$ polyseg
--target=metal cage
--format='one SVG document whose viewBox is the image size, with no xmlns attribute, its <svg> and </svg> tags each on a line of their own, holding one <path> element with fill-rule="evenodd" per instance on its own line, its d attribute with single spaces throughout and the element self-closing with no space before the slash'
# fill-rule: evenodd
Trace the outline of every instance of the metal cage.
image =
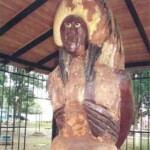
<svg viewBox="0 0 150 150">
<path fill-rule="evenodd" d="M 3 150 L 21 150 L 32 149 L 32 147 L 30 146 L 34 146 L 37 150 L 41 142 L 39 137 L 37 141 L 36 141 L 32 139 L 36 139 L 37 135 L 38 137 L 45 136 L 44 133 L 40 132 L 41 131 L 41 127 L 44 123 L 41 120 L 42 113 L 41 112 L 39 104 L 36 104 L 38 100 L 42 101 L 43 99 L 43 103 L 47 103 L 46 101 L 50 102 L 48 96 L 46 89 L 47 81 L 47 76 L 40 74 L 32 72 L 30 73 L 26 73 L 26 71 L 22 69 L 12 67 L 8 66 L 4 66 L 6 67 L 0 68 L 0 149 Z M 51 125 L 50 118 L 48 122 L 47 120 L 47 128 L 49 128 L 49 130 L 45 130 L 44 132 L 49 134 L 50 135 L 45 138 L 47 138 L 49 142 L 46 142 L 50 145 L 46 145 L 48 150 L 50 146 L 51 136 Z M 29 121 L 29 117 L 30 115 L 33 121 Z M 36 138 L 33 134 L 37 133 Z M 33 145 L 32 142 L 32 141 L 36 143 Z"/>
<path fill-rule="evenodd" d="M 45 103 L 44 99 L 45 100 L 49 101 L 48 95 L 46 90 L 47 82 L 47 76 L 46 76 L 32 72 L 27 74 L 24 70 L 12 67 L 4 66 L 6 67 L 0 68 L 0 150 L 25 150 L 29 149 L 30 150 L 29 145 L 32 143 L 31 140 L 36 138 L 28 135 L 28 132 L 31 132 L 30 128 L 30 123 L 28 119 L 30 113 L 36 114 L 35 118 L 36 117 L 34 125 L 34 132 L 39 134 L 42 128 L 42 121 L 40 121 L 41 116 L 40 115 L 40 111 L 36 105 L 32 106 L 31 102 L 36 99 L 36 101 L 39 99 Z M 149 150 L 150 144 L 149 140 L 150 136 L 150 112 L 149 108 L 150 102 L 150 70 L 139 70 L 128 73 L 132 76 L 135 102 L 135 115 L 133 123 L 131 129 L 127 138 L 121 149 L 122 150 Z M 42 148 L 45 150 L 50 150 L 51 134 L 53 139 L 56 136 L 57 132 L 56 124 L 53 119 L 53 125 L 51 128 L 51 121 L 48 122 L 48 126 L 49 130 L 46 130 L 49 136 L 46 136 L 48 145 Z M 44 139 L 44 137 L 40 135 L 39 141 L 36 141 L 39 145 L 34 144 L 35 150 L 41 149 L 40 145 L 41 139 Z M 49 106 L 51 110 L 51 104 Z M 53 131 L 50 129 L 53 128 Z"/>
</svg>

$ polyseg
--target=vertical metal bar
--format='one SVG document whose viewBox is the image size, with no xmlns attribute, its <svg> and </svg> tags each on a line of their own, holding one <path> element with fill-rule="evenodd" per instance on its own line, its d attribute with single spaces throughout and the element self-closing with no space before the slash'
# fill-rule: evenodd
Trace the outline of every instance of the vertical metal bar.
<svg viewBox="0 0 150 150">
<path fill-rule="evenodd" d="M 10 105 L 11 95 L 11 82 L 10 73 L 9 76 L 9 88 L 8 92 L 9 90 L 8 97 L 7 103 L 8 101 L 7 108 L 7 114 L 9 114 Z M 7 122 L 6 129 L 7 127 L 6 132 L 6 143 L 5 150 L 7 150 L 8 141 L 8 137 L 7 139 L 8 135 L 8 130 L 9 126 L 8 122 L 9 124 L 8 119 L 7 117 Z M 13 128 L 14 128 L 14 127 L 13 126 Z"/>
<path fill-rule="evenodd" d="M 132 135 L 133 139 L 133 147 L 132 145 L 133 149 L 134 150 L 135 148 L 135 116 L 134 114 L 134 118 L 133 131 Z M 132 89 L 135 89 L 135 80 L 133 80 L 133 84 L 134 88 Z"/>
<path fill-rule="evenodd" d="M 28 93 L 27 91 L 26 102 L 26 116 L 25 114 L 26 117 L 24 118 L 29 118 L 27 117 L 28 115 L 28 109 L 29 95 L 29 76 L 28 74 L 27 81 L 28 81 L 27 85 Z M 26 149 L 26 141 L 27 127 L 27 120 L 25 121 L 25 125 L 24 138 L 24 150 Z"/>
<path fill-rule="evenodd" d="M 14 102 L 13 103 L 12 97 L 12 93 L 13 91 L 13 95 L 18 95 L 14 93 L 14 85 L 16 81 L 10 79 L 10 75 L 17 75 L 16 79 L 17 78 L 21 78 L 19 77 L 21 74 L 22 78 L 27 75 L 22 74 L 19 70 L 20 70 L 19 68 L 17 72 L 16 69 L 12 68 L 14 69 L 10 68 L 12 69 L 2 71 L 5 74 L 7 74 L 8 78 L 9 79 L 7 83 L 8 89 L 8 107 L 6 108 L 9 115 L 12 105 L 14 105 L 14 113 L 13 117 L 14 119 L 13 126 L 10 126 L 10 125 L 7 119 L 7 123 L 6 130 L 7 128 L 6 135 L 6 136 L 10 134 L 9 133 L 8 130 L 12 128 L 12 132 L 13 131 L 11 134 L 13 139 L 12 142 L 11 150 L 16 150 L 18 149 L 23 150 L 20 146 L 21 146 L 20 142 L 21 138 L 20 133 L 21 135 L 21 131 L 22 125 L 20 121 L 18 123 L 16 127 L 16 125 L 15 118 L 21 116 L 22 104 L 23 96 L 21 99 L 20 97 L 21 101 L 19 104 L 18 113 L 17 112 L 17 106 L 14 98 Z M 40 84 L 40 89 L 41 89 L 45 88 L 45 84 L 43 84 L 47 81 L 43 81 L 43 77 L 42 75 L 39 80 L 37 77 L 36 84 Z M 25 121 L 24 132 L 24 143 L 23 147 L 24 149 L 25 150 L 26 146 L 26 141 L 27 125 L 27 121 Z M 26 111 L 26 117 L 24 118 L 27 118 L 28 112 L 28 104 L 30 96 L 28 90 L 26 100 L 27 101 L 26 106 L 27 104 Z M 46 91 L 44 90 L 38 94 L 37 95 L 38 98 L 42 97 L 41 98 L 45 96 L 46 99 L 47 97 L 42 93 Z M 41 121 L 40 123 L 41 117 L 39 113 L 39 122 L 38 127 L 39 125 L 39 130 L 41 130 Z M 39 89 L 37 90 L 33 85 L 33 91 L 36 90 L 37 93 Z M 27 87 L 29 91 L 29 87 L 30 89 L 29 85 L 30 83 L 28 82 L 28 83 Z M 18 129 L 17 136 L 15 134 L 16 129 Z M 8 148 L 6 144 L 6 147 L 4 147 L 6 150 L 10 148 L 9 146 Z M 27 79 L 28 81 L 30 80 L 30 76 L 28 76 Z M 0 92 L 0 94 L 4 95 L 3 92 Z M 35 85 L 35 83 L 32 84 Z M 0 107 L 4 107 L 2 106 L 0 106 Z M 14 138 L 18 137 L 17 138 L 17 139 Z M 42 80 L 43 82 L 41 83 Z M 3 87 L 4 89 L 4 84 Z M 1 67 L 0 69 L 2 69 Z M 1 111 L 0 113 L 2 113 Z M 56 129 L 55 131 L 57 131 Z M 16 93 L 16 90 L 15 92 Z"/>
<path fill-rule="evenodd" d="M 14 93 L 15 97 L 12 99 L 14 99 L 13 106 L 14 104 L 13 115 L 13 126 L 12 139 L 13 143 L 12 141 L 12 150 L 13 150 L 14 146 L 14 137 L 15 139 L 14 135 L 16 131 L 16 118 L 17 120 L 16 109 L 17 109 L 16 106 L 17 104 L 15 103 L 17 103 L 16 90 L 15 88 L 15 95 Z M 17 71 L 16 70 L 16 68 L 13 68 L 13 72 Z M 16 86 L 17 84 L 17 79 L 15 84 Z M 9 72 L 11 78 L 11 75 L 14 75 L 10 73 Z"/>
<path fill-rule="evenodd" d="M 5 77 L 5 72 L 1 72 L 2 74 L 0 74 L 1 75 L 4 77 L 2 78 L 3 80 L 2 81 L 3 83 L 2 83 L 2 93 L 1 93 L 2 101 L 1 101 L 1 112 L 0 113 L 1 118 L 0 118 L 0 138 L 2 133 L 2 128 L 1 127 L 2 126 L 2 116 L 3 116 L 3 103 L 4 103 L 4 84 L 5 84 L 5 79 L 6 77 Z M 3 75 L 2 74 L 3 74 Z"/>
<path fill-rule="evenodd" d="M 141 104 L 140 108 L 141 106 L 140 115 L 140 149 L 142 150 L 142 131 L 143 127 L 142 116 L 142 109 L 143 111 L 142 105 L 142 101 Z M 142 79 L 140 79 L 140 87 L 139 88 L 140 92 L 139 92 L 141 97 L 140 100 L 141 101 L 142 99 L 142 94 L 143 96 L 142 89 Z M 142 76 L 142 72 L 141 70 L 140 76 Z"/>
<path fill-rule="evenodd" d="M 20 87 L 21 89 L 20 103 L 18 110 L 20 110 L 18 112 L 18 116 L 22 117 L 21 116 L 22 108 L 22 91 L 23 87 Z M 21 137 L 20 139 L 21 135 L 21 119 L 20 117 L 19 126 L 18 139 L 18 150 L 20 149 L 20 143 Z M 22 79 L 21 78 L 22 82 L 24 78 L 22 75 L 21 77 Z M 22 74 L 22 73 L 21 72 L 21 74 Z"/>
<path fill-rule="evenodd" d="M 150 142 L 149 139 L 150 141 L 150 133 L 149 135 L 150 131 L 149 129 L 150 127 L 150 121 L 149 123 L 150 119 L 150 116 L 149 118 L 150 112 L 149 113 L 150 103 L 150 72 L 148 72 L 148 76 L 149 78 L 147 84 L 148 82 L 148 140 L 147 138 L 148 142 L 147 140 L 147 146 L 148 150 L 149 150 L 149 146 Z"/>
<path fill-rule="evenodd" d="M 126 150 L 128 150 L 128 137 L 126 140 Z"/>
</svg>

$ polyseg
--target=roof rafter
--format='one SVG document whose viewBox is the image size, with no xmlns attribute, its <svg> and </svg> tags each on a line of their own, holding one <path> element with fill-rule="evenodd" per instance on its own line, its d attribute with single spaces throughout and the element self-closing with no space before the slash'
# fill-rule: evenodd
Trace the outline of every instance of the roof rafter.
<svg viewBox="0 0 150 150">
<path fill-rule="evenodd" d="M 140 62 L 126 63 L 125 66 L 127 68 L 131 68 L 134 67 L 132 68 L 137 67 L 143 67 L 150 66 L 150 61 L 146 61 L 144 62 Z"/>
<path fill-rule="evenodd" d="M 22 20 L 29 15 L 38 8 L 46 2 L 49 0 L 37 0 L 34 2 L 26 8 L 13 18 L 9 21 L 3 26 L 0 28 L 0 36 L 4 34 L 5 33 L 14 26 Z"/>
<path fill-rule="evenodd" d="M 150 54 L 150 44 L 147 36 L 144 29 L 142 24 L 139 18 L 135 8 L 131 0 L 125 0 L 127 6 L 129 10 L 136 25 L 141 36 L 146 47 L 149 54 Z"/>
<path fill-rule="evenodd" d="M 59 53 L 58 51 L 55 52 L 42 59 L 35 64 L 39 65 L 37 66 L 42 65 L 51 60 L 57 57 L 58 57 Z M 29 73 L 31 71 L 35 69 L 32 67 L 30 67 L 26 69 Z"/>
<path fill-rule="evenodd" d="M 34 39 L 34 40 L 23 47 L 15 52 L 12 56 L 15 57 L 19 57 L 20 56 L 34 47 L 45 40 L 53 35 L 53 30 L 52 29 L 48 31 L 38 37 L 39 38 Z"/>
<path fill-rule="evenodd" d="M 34 47 L 45 40 L 53 35 L 53 30 L 52 29 L 48 31 L 41 35 L 37 38 L 35 39 L 31 42 L 26 45 L 20 49 L 16 51 L 16 52 L 11 55 L 13 57 L 19 57 L 20 56 Z M 0 63 L 3 63 L 5 65 L 10 62 L 7 60 L 5 60 Z"/>
<path fill-rule="evenodd" d="M 35 63 L 31 62 L 21 59 L 10 56 L 2 53 L 0 53 L 0 58 L 7 59 L 5 60 L 16 62 L 30 67 L 37 68 L 48 71 L 51 71 L 49 72 L 53 71 L 54 68 L 49 68 L 45 66 L 39 65 L 38 65 Z"/>
</svg>

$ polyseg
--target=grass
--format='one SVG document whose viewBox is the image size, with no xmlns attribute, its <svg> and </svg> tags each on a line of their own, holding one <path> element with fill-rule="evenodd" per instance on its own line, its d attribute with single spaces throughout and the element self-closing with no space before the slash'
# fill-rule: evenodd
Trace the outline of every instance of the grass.
<svg viewBox="0 0 150 150">
<path fill-rule="evenodd" d="M 42 126 L 40 127 L 42 134 L 43 132 L 44 136 L 33 136 L 33 134 L 36 130 L 36 123 L 28 122 L 27 134 L 26 143 L 26 150 L 50 150 L 51 138 L 51 123 L 43 123 L 39 124 Z M 128 136 L 128 138 L 123 145 L 121 149 L 122 150 L 146 150 L 150 149 L 150 145 L 149 144 L 150 142 L 147 137 L 146 134 L 142 134 L 142 139 L 140 139 L 140 137 L 135 136 L 134 140 L 132 136 Z M 19 138 L 17 134 L 17 129 L 14 139 L 14 148 L 13 150 L 18 150 L 18 147 L 20 147 L 20 150 L 23 150 L 24 144 L 24 129 L 21 129 L 21 132 L 20 141 L 18 144 L 18 138 Z M 5 146 L 0 145 L 0 150 L 5 150 Z M 7 149 L 8 150 L 12 150 L 12 147 L 10 144 Z M 38 131 L 38 128 L 37 129 Z"/>
<path fill-rule="evenodd" d="M 148 138 L 146 137 L 142 137 L 142 139 L 139 138 L 141 137 L 136 137 L 133 139 L 134 138 L 129 136 L 128 138 L 123 145 L 121 149 L 122 150 L 146 150 L 150 149 L 150 142 Z"/>
<path fill-rule="evenodd" d="M 39 135 L 33 136 L 36 131 L 36 125 L 35 123 L 29 122 L 28 123 L 27 129 L 26 146 L 25 145 L 26 149 L 27 150 L 50 150 L 51 138 L 51 123 L 41 123 L 40 132 L 41 132 L 45 135 L 41 136 L 37 136 Z M 23 150 L 24 148 L 24 132 L 25 132 L 24 128 L 21 128 L 20 134 L 20 138 L 18 135 L 18 131 L 16 130 L 14 137 L 14 141 L 13 150 L 18 150 L 18 146 L 19 148 L 19 150 Z M 6 149 L 5 145 L 0 145 L 0 150 L 6 150 Z M 8 145 L 7 148 L 7 150 L 12 150 L 12 145 Z M 5 135 L 5 131 L 4 130 L 2 134 Z M 10 135 L 13 133 L 9 133 Z M 19 143 L 18 141 L 19 139 Z M 37 129 L 38 130 L 38 127 Z M 38 132 L 40 131 L 37 131 Z"/>
</svg>

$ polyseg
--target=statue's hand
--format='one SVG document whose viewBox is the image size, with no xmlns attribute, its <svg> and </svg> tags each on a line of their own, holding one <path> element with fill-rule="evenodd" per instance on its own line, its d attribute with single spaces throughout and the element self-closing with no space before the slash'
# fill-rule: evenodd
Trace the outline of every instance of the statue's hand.
<svg viewBox="0 0 150 150">
<path fill-rule="evenodd" d="M 96 137 L 102 137 L 106 135 L 107 134 L 112 141 L 116 143 L 116 142 L 118 138 L 119 130 L 120 130 L 119 121 L 114 120 L 114 118 L 112 117 L 107 109 L 107 108 L 104 107 L 94 103 L 94 101 L 85 100 L 83 106 L 84 104 L 84 109 L 85 109 L 89 124 L 89 125 L 91 129 L 92 134 Z"/>
</svg>

